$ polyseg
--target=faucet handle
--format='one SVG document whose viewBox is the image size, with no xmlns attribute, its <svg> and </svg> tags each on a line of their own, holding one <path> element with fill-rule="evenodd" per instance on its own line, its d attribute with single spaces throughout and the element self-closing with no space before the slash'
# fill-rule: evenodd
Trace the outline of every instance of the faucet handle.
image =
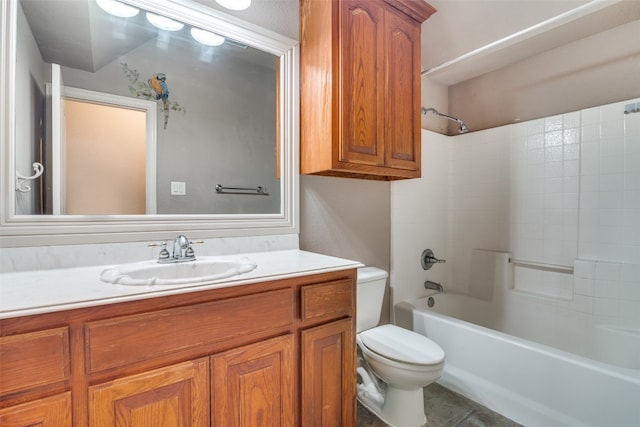
<svg viewBox="0 0 640 427">
<path fill-rule="evenodd" d="M 422 252 L 421 259 L 421 264 L 423 269 L 425 270 L 429 270 L 433 265 L 433 264 L 440 263 L 444 263 L 447 261 L 445 260 L 436 258 L 432 250 L 430 249 L 426 249 Z"/>
<path fill-rule="evenodd" d="M 161 248 L 159 255 L 158 260 L 167 260 L 170 258 L 170 254 L 168 250 L 167 249 L 167 243 L 162 241 Z"/>
<path fill-rule="evenodd" d="M 195 253 L 192 247 L 191 243 L 189 243 L 189 245 L 187 249 L 185 251 L 184 257 L 186 258 L 195 259 Z"/>
</svg>

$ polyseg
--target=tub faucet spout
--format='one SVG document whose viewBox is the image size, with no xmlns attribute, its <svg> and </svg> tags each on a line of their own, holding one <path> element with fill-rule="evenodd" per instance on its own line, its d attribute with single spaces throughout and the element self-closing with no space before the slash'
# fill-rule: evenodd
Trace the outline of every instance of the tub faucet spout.
<svg viewBox="0 0 640 427">
<path fill-rule="evenodd" d="M 425 289 L 429 289 L 434 290 L 438 292 L 444 292 L 444 290 L 441 284 L 431 281 L 428 280 L 424 282 L 424 285 Z"/>
</svg>

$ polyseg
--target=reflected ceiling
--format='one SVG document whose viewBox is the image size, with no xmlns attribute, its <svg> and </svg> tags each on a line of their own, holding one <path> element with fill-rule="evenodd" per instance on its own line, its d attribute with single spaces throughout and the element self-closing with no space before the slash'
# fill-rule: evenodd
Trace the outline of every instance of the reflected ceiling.
<svg viewBox="0 0 640 427">
<path fill-rule="evenodd" d="M 115 18 L 101 9 L 94 0 L 20 0 L 26 18 L 45 62 L 56 63 L 67 67 L 95 73 L 103 67 L 157 36 L 159 30 L 148 23 L 144 12 L 130 18 Z M 274 69 L 272 58 L 252 49 L 245 50 L 246 46 L 228 40 L 222 48 L 227 55 L 241 55 L 243 59 Z M 219 6 L 212 0 L 213 5 L 226 12 L 230 11 Z M 175 33 L 174 37 L 186 37 Z M 110 33 L 110 38 L 104 35 Z"/>
</svg>

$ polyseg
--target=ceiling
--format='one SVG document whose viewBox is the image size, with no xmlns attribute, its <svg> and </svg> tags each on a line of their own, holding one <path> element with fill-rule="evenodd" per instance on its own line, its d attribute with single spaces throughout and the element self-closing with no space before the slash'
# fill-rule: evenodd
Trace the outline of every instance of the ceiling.
<svg viewBox="0 0 640 427">
<path fill-rule="evenodd" d="M 640 0 L 428 0 L 438 11 L 422 24 L 422 70 L 432 70 L 427 74 L 432 80 L 445 85 L 452 85 L 529 57 L 624 24 L 628 22 L 640 20 Z M 196 0 L 201 3 L 226 12 L 294 39 L 298 39 L 298 0 L 255 0 L 249 9 L 237 12 L 225 10 L 213 0 Z"/>
<path fill-rule="evenodd" d="M 640 20 L 640 0 L 429 0 L 438 11 L 422 24 L 422 68 L 432 80 L 447 86 L 452 85 L 551 49 L 632 21 Z M 34 7 L 25 11 L 31 21 L 35 15 L 50 28 L 54 16 L 68 20 L 52 28 L 65 28 L 68 40 L 74 47 L 67 51 L 83 55 L 68 61 L 90 62 L 77 68 L 91 70 L 100 68 L 109 58 L 99 58 L 90 53 L 95 50 L 86 43 L 100 38 L 77 34 L 73 34 L 72 30 L 88 34 L 89 29 L 83 29 L 80 21 L 73 17 L 71 5 L 81 5 L 83 9 L 96 9 L 92 0 L 58 0 L 69 4 L 63 8 L 57 8 L 58 13 L 46 8 L 53 3 L 46 0 L 29 0 Z M 244 11 L 231 11 L 220 6 L 213 0 L 196 0 L 198 2 L 297 40 L 299 36 L 298 26 L 299 0 L 253 0 L 252 6 Z M 121 54 L 132 47 L 122 45 L 118 51 L 109 52 L 110 57 Z M 142 39 L 148 39 L 149 35 L 141 34 Z"/>
</svg>

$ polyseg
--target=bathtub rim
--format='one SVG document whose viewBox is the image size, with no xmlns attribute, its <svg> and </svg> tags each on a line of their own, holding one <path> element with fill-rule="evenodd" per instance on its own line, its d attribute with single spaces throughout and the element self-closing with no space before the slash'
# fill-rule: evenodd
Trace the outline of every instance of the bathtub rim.
<svg viewBox="0 0 640 427">
<path fill-rule="evenodd" d="M 430 297 L 435 297 L 443 293 L 433 293 L 426 296 L 410 299 L 394 304 L 394 311 L 400 309 L 424 312 L 428 315 L 433 316 L 447 323 L 456 325 L 462 327 L 467 330 L 476 330 L 484 335 L 489 335 L 502 341 L 512 343 L 522 348 L 563 360 L 565 362 L 575 363 L 582 367 L 589 369 L 640 385 L 640 368 L 635 369 L 610 364 L 551 346 L 515 336 L 490 328 L 463 320 L 432 310 L 427 306 L 426 301 Z M 417 306 L 414 301 L 424 300 L 426 302 Z M 469 296 L 464 294 L 450 293 L 448 295 L 460 295 Z"/>
</svg>

